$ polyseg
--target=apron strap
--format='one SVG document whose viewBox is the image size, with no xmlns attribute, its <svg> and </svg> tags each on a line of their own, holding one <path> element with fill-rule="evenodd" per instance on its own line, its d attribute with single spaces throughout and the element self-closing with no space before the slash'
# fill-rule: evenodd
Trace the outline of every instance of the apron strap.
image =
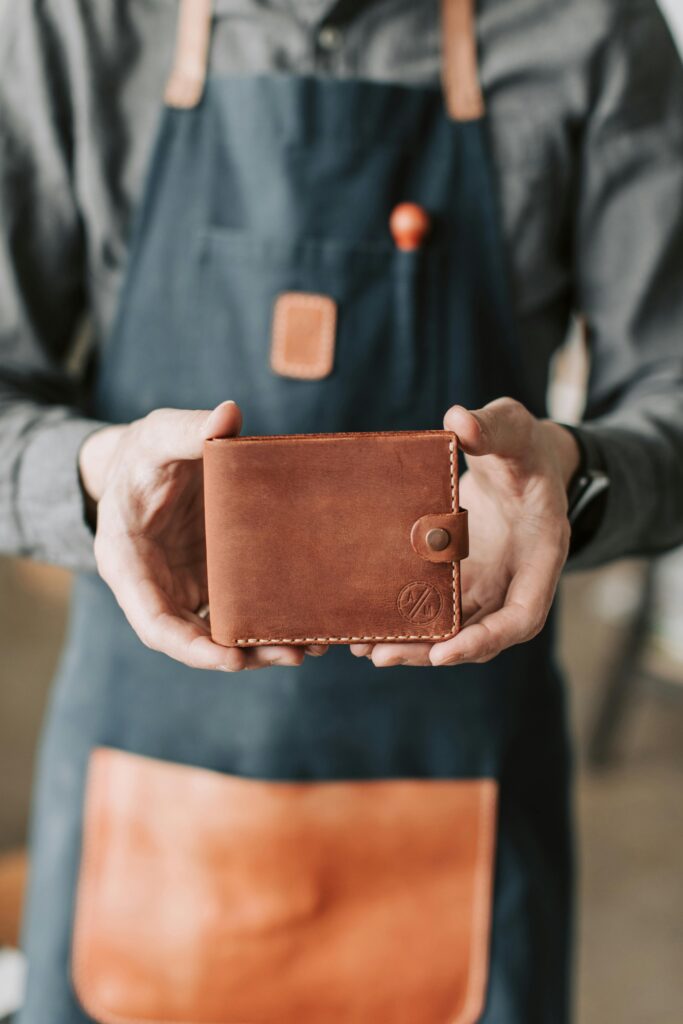
<svg viewBox="0 0 683 1024">
<path fill-rule="evenodd" d="M 442 60 L 442 80 L 447 113 L 454 121 L 469 121 L 481 118 L 486 110 L 478 76 L 477 44 L 475 16 L 475 0 L 441 0 Z"/>
<path fill-rule="evenodd" d="M 442 18 L 442 78 L 447 111 L 450 117 L 458 122 L 479 119 L 484 114 L 484 100 L 478 79 L 476 30 L 474 8 L 475 0 L 441 0 Z M 212 20 L 212 0 L 179 0 L 176 46 L 173 67 L 165 89 L 165 101 L 169 106 L 187 109 L 194 107 L 200 102 L 205 86 Z"/>
<path fill-rule="evenodd" d="M 212 21 L 212 0 L 179 0 L 176 45 L 172 70 L 165 89 L 165 101 L 168 106 L 185 109 L 193 108 L 199 104 L 203 94 L 206 77 Z"/>
</svg>

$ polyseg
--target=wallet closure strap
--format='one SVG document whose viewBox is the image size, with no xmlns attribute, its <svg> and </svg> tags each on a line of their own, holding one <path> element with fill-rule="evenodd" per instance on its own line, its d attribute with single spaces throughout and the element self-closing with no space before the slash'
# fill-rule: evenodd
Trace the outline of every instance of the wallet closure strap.
<svg viewBox="0 0 683 1024">
<path fill-rule="evenodd" d="M 458 562 L 467 557 L 469 550 L 468 527 L 468 514 L 465 508 L 456 512 L 429 514 L 420 517 L 414 524 L 411 531 L 411 544 L 416 553 L 425 560 L 432 562 Z"/>
</svg>

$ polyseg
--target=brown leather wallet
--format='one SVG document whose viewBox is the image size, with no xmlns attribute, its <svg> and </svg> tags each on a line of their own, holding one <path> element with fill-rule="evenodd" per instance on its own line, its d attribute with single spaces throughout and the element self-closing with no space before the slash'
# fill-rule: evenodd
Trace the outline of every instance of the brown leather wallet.
<svg viewBox="0 0 683 1024">
<path fill-rule="evenodd" d="M 246 437 L 208 440 L 204 452 L 207 559 L 211 630 L 214 641 L 225 646 L 322 643 L 339 644 L 368 641 L 444 640 L 456 634 L 461 626 L 459 561 L 467 555 L 467 513 L 458 506 L 457 438 L 447 431 L 422 431 Z"/>
</svg>

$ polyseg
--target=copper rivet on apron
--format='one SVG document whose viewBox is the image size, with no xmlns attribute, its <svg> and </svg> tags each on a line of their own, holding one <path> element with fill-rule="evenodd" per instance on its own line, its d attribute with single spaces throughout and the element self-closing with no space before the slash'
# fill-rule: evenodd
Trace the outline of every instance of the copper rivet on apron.
<svg viewBox="0 0 683 1024">
<path fill-rule="evenodd" d="M 450 532 L 442 528 L 434 528 L 429 531 L 426 536 L 426 542 L 430 549 L 434 551 L 442 551 L 448 546 L 451 540 Z"/>
<path fill-rule="evenodd" d="M 396 246 L 399 250 L 408 252 L 418 250 L 421 246 L 430 228 L 430 218 L 425 209 L 416 203 L 406 202 L 398 205 L 392 211 L 389 222 L 389 226 Z"/>
</svg>

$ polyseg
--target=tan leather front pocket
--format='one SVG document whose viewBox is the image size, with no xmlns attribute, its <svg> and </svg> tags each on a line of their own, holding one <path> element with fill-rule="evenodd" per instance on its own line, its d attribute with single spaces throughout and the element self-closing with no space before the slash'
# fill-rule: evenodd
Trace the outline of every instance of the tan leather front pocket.
<svg viewBox="0 0 683 1024">
<path fill-rule="evenodd" d="M 74 987 L 87 1013 L 106 1024 L 468 1024 L 481 1016 L 486 987 L 497 786 L 492 780 L 399 780 L 305 783 L 263 782 L 154 760 L 102 747 L 92 756 L 86 797 L 84 846 L 77 900 L 73 958 Z"/>
</svg>

